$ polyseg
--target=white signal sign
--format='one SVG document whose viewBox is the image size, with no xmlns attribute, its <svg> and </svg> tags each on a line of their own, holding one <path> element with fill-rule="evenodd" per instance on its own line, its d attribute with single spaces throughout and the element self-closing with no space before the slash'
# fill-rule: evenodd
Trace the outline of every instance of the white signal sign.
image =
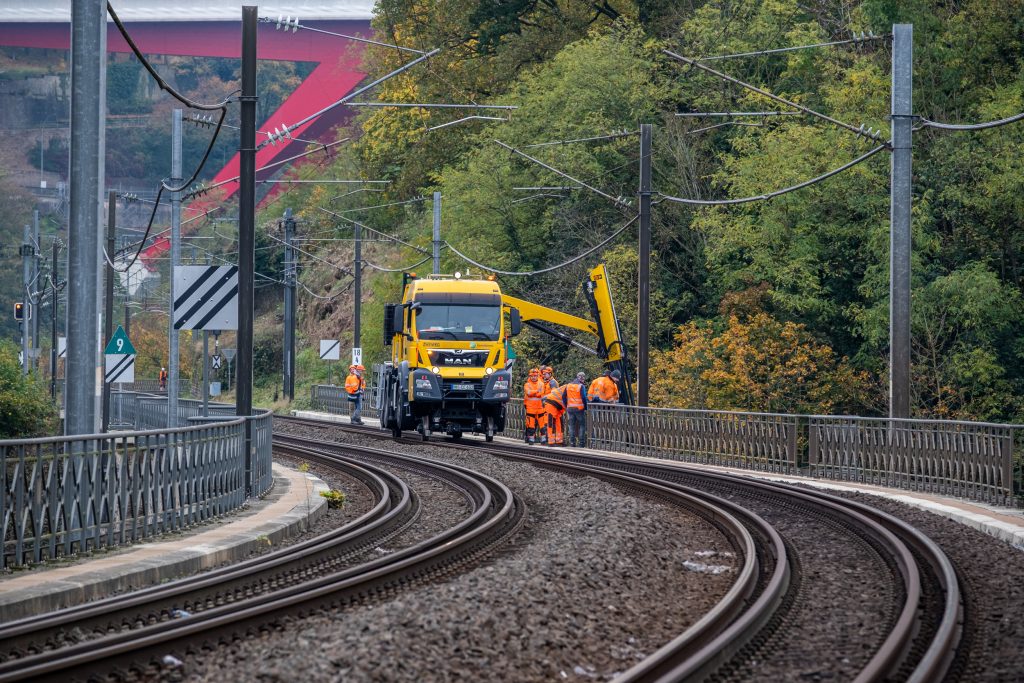
<svg viewBox="0 0 1024 683">
<path fill-rule="evenodd" d="M 354 347 L 352 350 L 352 365 L 358 365 L 362 364 L 362 352 L 361 347 Z"/>
<path fill-rule="evenodd" d="M 340 340 L 320 340 L 320 350 L 319 357 L 323 360 L 340 360 Z"/>
</svg>

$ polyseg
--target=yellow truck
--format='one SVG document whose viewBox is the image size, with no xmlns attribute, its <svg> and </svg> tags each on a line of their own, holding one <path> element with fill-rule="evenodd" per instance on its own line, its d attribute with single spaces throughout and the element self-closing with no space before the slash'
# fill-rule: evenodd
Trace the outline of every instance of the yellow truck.
<svg viewBox="0 0 1024 683">
<path fill-rule="evenodd" d="M 628 398 L 630 386 L 626 372 L 626 356 L 613 306 L 606 270 L 602 264 L 593 269 L 584 283 L 593 321 L 503 294 L 493 275 L 485 279 L 463 278 L 459 272 L 453 276 L 404 274 L 402 303 L 385 305 L 384 342 L 392 348 L 392 361 L 384 364 L 379 377 L 382 426 L 398 438 L 403 430 L 417 430 L 425 440 L 436 431 L 458 439 L 465 433 L 483 434 L 488 442 L 505 429 L 505 408 L 513 393 L 508 351 L 510 338 L 520 334 L 523 323 L 603 357 L 608 365 L 622 372 L 622 395 Z M 566 334 L 548 327 L 546 322 L 593 334 L 599 343 L 593 350 Z"/>
</svg>

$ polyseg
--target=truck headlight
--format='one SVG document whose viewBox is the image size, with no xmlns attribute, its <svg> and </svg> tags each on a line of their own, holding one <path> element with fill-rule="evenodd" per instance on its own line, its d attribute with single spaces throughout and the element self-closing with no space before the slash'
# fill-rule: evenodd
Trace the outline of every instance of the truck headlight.
<svg viewBox="0 0 1024 683">
<path fill-rule="evenodd" d="M 435 374 L 440 374 L 441 371 L 439 367 L 435 366 L 433 367 L 432 368 L 432 372 Z"/>
<path fill-rule="evenodd" d="M 490 367 L 487 367 L 485 370 L 485 374 L 488 375 L 490 375 L 494 373 L 494 368 Z"/>
</svg>

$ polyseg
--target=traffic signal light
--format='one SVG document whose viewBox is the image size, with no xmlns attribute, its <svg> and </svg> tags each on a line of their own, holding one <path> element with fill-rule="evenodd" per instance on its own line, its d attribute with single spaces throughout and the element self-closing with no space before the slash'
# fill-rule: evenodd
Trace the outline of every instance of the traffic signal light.
<svg viewBox="0 0 1024 683">
<path fill-rule="evenodd" d="M 14 305 L 14 317 L 16 321 L 21 321 L 25 320 L 24 302 L 16 302 Z"/>
</svg>

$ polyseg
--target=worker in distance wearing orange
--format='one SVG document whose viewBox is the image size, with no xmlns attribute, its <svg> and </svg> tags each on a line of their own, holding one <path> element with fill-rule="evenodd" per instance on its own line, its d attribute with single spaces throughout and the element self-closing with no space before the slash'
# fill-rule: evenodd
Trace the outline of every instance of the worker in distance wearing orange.
<svg viewBox="0 0 1024 683">
<path fill-rule="evenodd" d="M 575 380 L 566 385 L 564 389 L 566 401 L 565 405 L 569 446 L 586 448 L 586 421 L 587 399 L 585 373 L 579 371 Z"/>
<path fill-rule="evenodd" d="M 540 368 L 543 397 L 559 387 L 559 383 L 553 376 L 553 369 L 551 366 L 543 365 Z M 549 433 L 546 425 L 551 421 L 549 416 L 545 411 L 545 424 L 541 431 L 542 436 L 541 441 L 546 444 L 549 443 Z"/>
<path fill-rule="evenodd" d="M 593 403 L 619 403 L 619 389 L 617 383 L 621 377 L 620 370 L 615 370 L 607 369 L 604 375 L 597 378 L 592 382 L 588 390 L 588 400 Z"/>
<path fill-rule="evenodd" d="M 546 414 L 542 400 L 545 393 L 539 369 L 535 367 L 529 370 L 528 378 L 524 385 L 525 438 L 526 443 L 531 444 L 535 443 L 535 438 L 543 439 L 546 428 Z"/>
<path fill-rule="evenodd" d="M 352 403 L 351 424 L 363 424 L 361 417 L 361 407 L 362 399 L 365 388 L 365 382 L 363 375 L 365 368 L 359 364 L 350 365 L 350 371 L 345 381 L 345 389 L 348 400 Z"/>
<path fill-rule="evenodd" d="M 562 420 L 565 410 L 566 403 L 565 388 L 555 388 L 543 397 L 543 402 L 547 415 L 547 446 L 559 446 L 564 445 L 563 435 Z"/>
</svg>

